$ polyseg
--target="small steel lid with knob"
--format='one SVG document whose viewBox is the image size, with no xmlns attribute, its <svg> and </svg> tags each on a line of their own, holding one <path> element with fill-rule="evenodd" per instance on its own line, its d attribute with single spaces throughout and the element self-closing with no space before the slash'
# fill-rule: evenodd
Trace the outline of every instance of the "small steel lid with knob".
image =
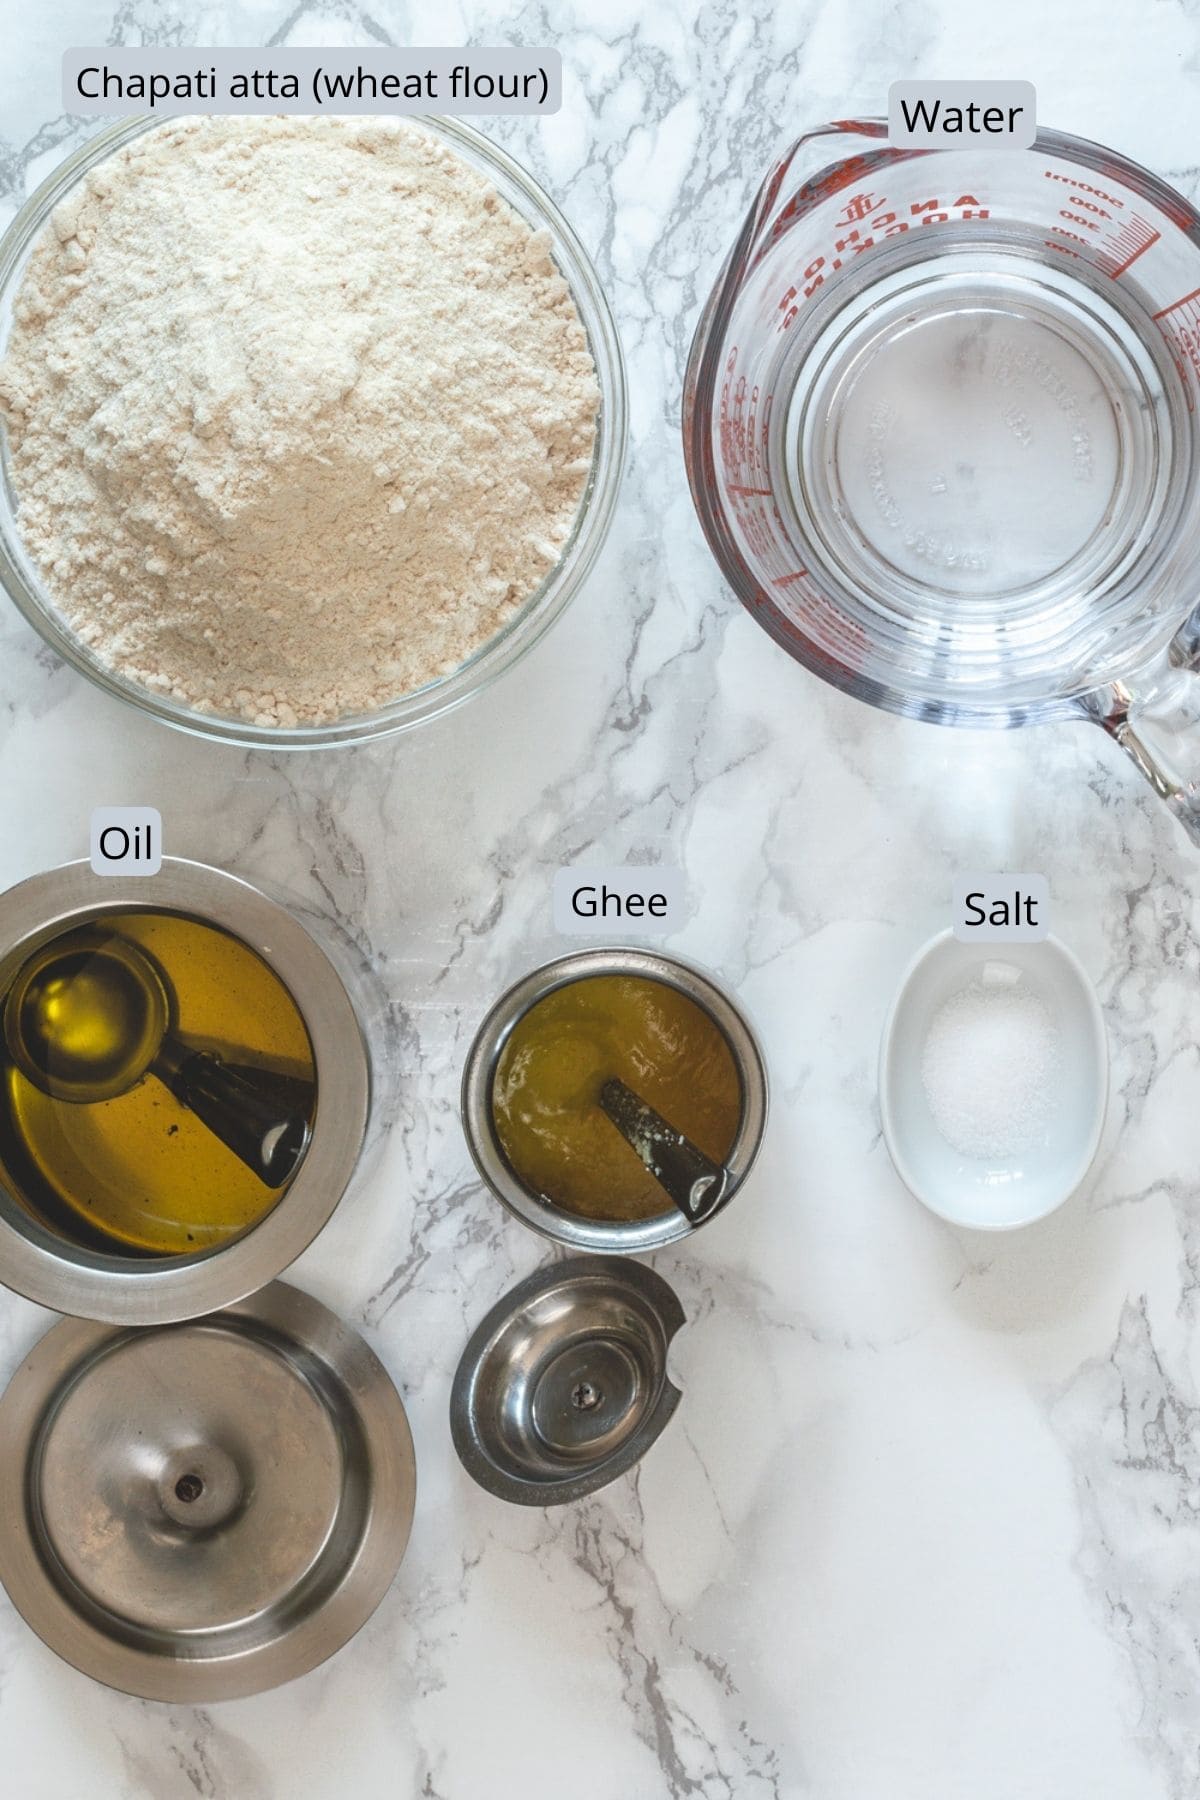
<svg viewBox="0 0 1200 1800">
<path fill-rule="evenodd" d="M 609 1484 L 637 1464 L 667 1425 L 682 1396 L 668 1375 L 668 1348 L 686 1318 L 677 1296 L 664 1279 L 645 1265 L 614 1258 L 588 1256 L 557 1261 L 539 1270 L 505 1294 L 480 1323 L 464 1351 L 452 1388 L 450 1415 L 453 1440 L 463 1466 L 482 1488 L 509 1502 L 541 1506 L 575 1501 Z"/>
<path fill-rule="evenodd" d="M 407 1544 L 415 1503 L 415 1460 L 404 1406 L 384 1367 L 357 1334 L 303 1292 L 277 1281 L 255 1296 L 200 1320 L 142 1329 L 65 1319 L 37 1344 L 0 1399 L 0 1581 L 24 1619 L 49 1647 L 85 1674 L 123 1691 L 157 1700 L 194 1703 L 251 1695 L 302 1674 L 333 1654 L 363 1625 L 389 1588 Z"/>
</svg>

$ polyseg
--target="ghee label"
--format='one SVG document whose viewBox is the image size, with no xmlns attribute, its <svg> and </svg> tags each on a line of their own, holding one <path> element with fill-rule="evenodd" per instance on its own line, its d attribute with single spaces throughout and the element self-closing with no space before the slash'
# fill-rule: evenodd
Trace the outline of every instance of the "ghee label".
<svg viewBox="0 0 1200 1800">
<path fill-rule="evenodd" d="M 682 869 L 663 865 L 572 866 L 556 872 L 553 888 L 553 913 L 555 930 L 565 935 L 611 935 L 614 928 L 620 926 L 623 935 L 668 935 L 682 928 L 688 915 L 686 884 Z"/>
</svg>

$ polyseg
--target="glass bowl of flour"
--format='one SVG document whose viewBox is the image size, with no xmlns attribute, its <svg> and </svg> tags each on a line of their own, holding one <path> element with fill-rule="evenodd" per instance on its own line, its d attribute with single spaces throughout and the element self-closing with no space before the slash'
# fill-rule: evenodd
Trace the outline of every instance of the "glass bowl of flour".
<svg viewBox="0 0 1200 1800">
<path fill-rule="evenodd" d="M 194 118 L 120 121 L 75 152 L 24 205 L 0 243 L 0 583 L 52 650 L 98 685 L 169 724 L 217 740 L 276 748 L 325 747 L 397 732 L 456 706 L 504 671 L 537 642 L 577 591 L 597 557 L 613 517 L 626 443 L 626 384 L 616 325 L 589 258 L 560 212 L 517 163 L 465 124 L 444 118 Z"/>
</svg>

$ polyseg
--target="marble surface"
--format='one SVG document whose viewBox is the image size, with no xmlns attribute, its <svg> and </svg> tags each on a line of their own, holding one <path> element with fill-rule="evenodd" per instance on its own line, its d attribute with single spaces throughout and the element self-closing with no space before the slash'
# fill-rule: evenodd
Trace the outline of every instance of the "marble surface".
<svg viewBox="0 0 1200 1800">
<path fill-rule="evenodd" d="M 1200 16 L 1194 0 L 1064 0 L 1060 6 L 956 0 L 686 6 L 676 0 L 581 5 L 208 3 L 72 0 L 41 9 L 7 1 L 0 178 L 6 215 L 84 131 L 60 113 L 57 58 L 67 43 L 555 41 L 568 71 L 561 116 L 494 126 L 562 204 L 596 258 L 619 315 L 632 384 L 632 450 L 616 528 L 585 593 L 528 661 L 468 708 L 390 745 L 289 759 L 201 745 L 135 717 L 57 664 L 7 606 L 0 608 L 0 883 L 83 853 L 91 806 L 123 800 L 160 806 L 171 850 L 279 882 L 342 919 L 375 959 L 393 1004 L 401 1088 L 383 1156 L 291 1276 L 361 1328 L 401 1385 L 416 1437 L 421 1489 L 410 1553 L 386 1602 L 358 1639 L 315 1674 L 260 1699 L 199 1709 L 155 1706 L 103 1690 L 60 1663 L 0 1605 L 0 1786 L 16 1800 L 408 1800 L 1076 1800 L 1190 1800 L 1200 1788 L 1200 1008 L 1195 897 L 1200 858 L 1099 732 L 1064 726 L 993 738 L 901 722 L 863 709 L 802 674 L 730 600 L 703 544 L 686 490 L 677 435 L 681 366 L 696 313 L 772 148 L 807 123 L 880 105 L 894 76 L 996 73 L 1036 80 L 1043 118 L 1119 146 L 1195 195 Z M 474 1182 L 456 1113 L 459 1070 L 473 1026 L 502 985 L 562 946 L 551 930 L 551 875 L 564 861 L 676 861 L 687 870 L 695 910 L 671 946 L 721 972 L 758 1022 L 774 1079 L 774 1107 L 761 1163 L 735 1209 L 683 1250 L 657 1257 L 692 1320 L 676 1351 L 682 1411 L 637 1475 L 559 1512 L 512 1509 L 476 1490 L 455 1461 L 445 1418 L 452 1371 L 471 1326 L 498 1294 L 548 1254 Z M 897 977 L 916 946 L 945 923 L 952 875 L 965 867 L 1040 869 L 1051 879 L 1057 926 L 1096 980 L 1112 1041 L 1113 1099 L 1101 1155 L 1083 1192 L 1041 1228 L 994 1240 L 943 1227 L 902 1190 L 881 1143 L 874 1084 L 879 1030 Z M 51 1316 L 0 1295 L 0 1375 L 16 1366 Z"/>
</svg>

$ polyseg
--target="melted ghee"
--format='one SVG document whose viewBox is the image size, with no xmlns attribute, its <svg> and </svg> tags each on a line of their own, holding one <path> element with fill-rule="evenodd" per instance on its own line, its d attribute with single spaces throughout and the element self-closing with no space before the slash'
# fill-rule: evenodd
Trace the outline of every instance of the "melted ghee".
<svg viewBox="0 0 1200 1800">
<path fill-rule="evenodd" d="M 223 1244 L 255 1225 L 274 1207 L 285 1189 L 269 1189 L 153 1075 L 114 1099 L 84 1105 L 52 1098 L 33 1085 L 4 1054 L 0 1067 L 0 1178 L 27 1210 L 60 1235 L 111 1254 L 188 1255 Z M 96 919 L 91 929 L 141 944 L 161 966 L 176 998 L 176 1035 L 191 1048 L 213 1051 L 225 1059 L 302 1083 L 315 1095 L 315 1068 L 311 1044 L 302 1016 L 283 982 L 253 950 L 224 930 L 181 915 L 138 910 Z"/>
<path fill-rule="evenodd" d="M 531 1190 L 561 1209 L 591 1218 L 621 1221 L 648 1219 L 671 1210 L 671 1202 L 598 1103 L 606 1079 L 618 1077 L 715 1161 L 724 1161 L 734 1143 L 743 1107 L 738 1067 L 723 1033 L 700 1006 L 668 984 L 641 977 L 598 975 L 575 980 L 538 1001 L 514 1026 L 500 1055 L 493 1080 L 491 1103 L 498 1140 L 514 1173 Z"/>
</svg>

